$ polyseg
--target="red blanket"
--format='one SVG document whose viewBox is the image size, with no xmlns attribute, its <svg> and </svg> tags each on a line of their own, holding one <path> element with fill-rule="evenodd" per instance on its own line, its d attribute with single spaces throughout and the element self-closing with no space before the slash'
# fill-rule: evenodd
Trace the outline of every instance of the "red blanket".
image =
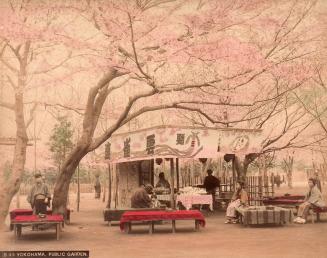
<svg viewBox="0 0 327 258">
<path fill-rule="evenodd" d="M 315 207 L 312 209 L 316 212 L 327 212 L 327 206 L 323 206 L 325 207 Z"/>
<path fill-rule="evenodd" d="M 12 221 L 16 216 L 22 216 L 31 215 L 33 214 L 33 210 L 31 209 L 15 209 L 11 211 L 10 212 L 10 217 Z M 47 210 L 47 214 L 50 215 L 52 214 L 52 211 L 51 210 Z"/>
<path fill-rule="evenodd" d="M 63 222 L 64 220 L 62 215 L 48 215 L 44 218 L 40 218 L 36 215 L 20 215 L 22 216 L 17 216 L 11 221 L 14 222 L 40 222 L 38 221 L 45 222 L 43 221 L 52 222 Z"/>
<path fill-rule="evenodd" d="M 298 205 L 304 202 L 303 201 L 303 200 L 286 199 L 275 199 L 271 200 L 263 200 L 263 204 L 266 205 L 284 205 L 282 204 L 287 205 Z"/>
<path fill-rule="evenodd" d="M 171 220 L 198 220 L 203 227 L 205 226 L 205 219 L 202 213 L 196 210 L 179 210 L 175 211 L 135 211 L 125 212 L 122 216 L 120 222 L 120 226 L 121 230 L 124 230 L 124 224 L 133 221 L 148 221 Z"/>
<path fill-rule="evenodd" d="M 33 210 L 31 209 L 15 209 L 11 211 L 10 212 L 10 219 L 12 220 L 17 216 L 31 215 L 33 214 Z M 67 208 L 66 213 L 67 220 L 70 220 L 70 209 L 68 209 Z M 52 210 L 50 209 L 47 210 L 47 215 L 52 215 Z"/>
</svg>

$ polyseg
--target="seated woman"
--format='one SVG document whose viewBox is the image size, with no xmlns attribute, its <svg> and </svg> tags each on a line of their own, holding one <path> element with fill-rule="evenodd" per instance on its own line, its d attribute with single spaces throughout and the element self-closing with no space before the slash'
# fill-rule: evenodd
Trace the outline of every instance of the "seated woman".
<svg viewBox="0 0 327 258">
<path fill-rule="evenodd" d="M 245 206 L 248 205 L 248 195 L 246 191 L 244 189 L 244 182 L 240 181 L 238 181 L 236 187 L 236 191 L 233 195 L 232 199 L 227 208 L 226 213 L 227 220 L 225 222 L 226 224 L 231 223 L 237 223 L 236 214 L 236 208 L 241 206 Z"/>
<path fill-rule="evenodd" d="M 170 189 L 170 185 L 168 181 L 165 178 L 165 176 L 163 172 L 160 172 L 159 175 L 159 180 L 156 185 L 156 188 L 161 188 Z"/>
<path fill-rule="evenodd" d="M 305 198 L 304 203 L 302 203 L 299 207 L 298 211 L 297 218 L 295 218 L 293 222 L 303 224 L 306 222 L 307 216 L 309 212 L 309 209 L 316 206 L 317 207 L 321 207 L 325 206 L 325 204 L 322 198 L 322 194 L 318 188 L 317 185 L 316 180 L 312 178 L 309 178 L 308 182 L 309 186 L 309 190 Z"/>
</svg>

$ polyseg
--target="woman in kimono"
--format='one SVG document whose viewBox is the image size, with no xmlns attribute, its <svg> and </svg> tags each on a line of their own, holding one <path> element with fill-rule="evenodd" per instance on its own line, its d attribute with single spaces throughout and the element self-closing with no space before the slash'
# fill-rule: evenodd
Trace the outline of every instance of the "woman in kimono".
<svg viewBox="0 0 327 258">
<path fill-rule="evenodd" d="M 231 223 L 237 223 L 236 212 L 236 208 L 242 206 L 247 206 L 248 204 L 248 195 L 246 191 L 244 189 L 244 182 L 240 181 L 238 181 L 236 187 L 236 192 L 233 194 L 232 199 L 227 208 L 226 213 L 227 220 L 225 222 L 226 224 Z"/>
<path fill-rule="evenodd" d="M 309 190 L 305 198 L 304 203 L 302 203 L 299 207 L 297 216 L 294 220 L 295 223 L 304 224 L 306 221 L 310 208 L 315 207 L 321 207 L 325 206 L 325 203 L 322 198 L 322 194 L 318 188 L 316 180 L 312 178 L 309 178 L 308 182 L 309 186 Z"/>
<path fill-rule="evenodd" d="M 39 214 L 46 214 L 47 210 L 47 206 L 49 206 L 50 202 L 51 196 L 49 192 L 48 187 L 44 182 L 41 174 L 36 174 L 35 177 L 35 184 L 31 189 L 27 197 L 27 200 L 30 204 L 33 210 L 33 213 L 38 215 Z"/>
</svg>

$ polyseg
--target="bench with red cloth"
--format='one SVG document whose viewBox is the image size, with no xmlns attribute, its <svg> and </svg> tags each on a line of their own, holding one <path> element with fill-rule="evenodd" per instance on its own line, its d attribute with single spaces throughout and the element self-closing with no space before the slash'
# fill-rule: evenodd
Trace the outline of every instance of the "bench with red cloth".
<svg viewBox="0 0 327 258">
<path fill-rule="evenodd" d="M 165 210 L 165 208 L 107 208 L 103 211 L 104 221 L 108 221 L 108 225 L 110 226 L 112 221 L 119 222 L 123 214 L 128 211 L 154 211 Z"/>
<path fill-rule="evenodd" d="M 304 202 L 305 196 L 303 195 L 283 195 L 285 196 L 281 196 L 269 197 L 264 199 L 263 202 L 264 205 L 273 205 L 283 207 L 290 207 L 297 208 Z M 314 223 L 314 216 L 316 213 L 316 220 L 320 222 L 320 213 L 327 213 L 327 206 L 323 207 L 313 207 L 310 211 L 311 216 L 312 220 L 312 223 Z"/>
<path fill-rule="evenodd" d="M 327 206 L 323 206 L 325 207 L 313 207 L 310 211 L 311 213 L 312 223 L 314 223 L 314 214 L 316 214 L 316 220 L 319 221 L 320 221 L 320 214 L 323 213 L 327 213 Z"/>
<path fill-rule="evenodd" d="M 19 216 L 29 215 L 33 215 L 33 210 L 31 209 L 15 209 L 9 212 L 11 221 L 12 220 L 16 217 Z M 70 209 L 66 209 L 65 220 L 66 224 L 69 224 L 70 222 L 70 215 L 71 211 Z M 50 209 L 48 210 L 47 211 L 47 215 L 52 215 L 52 210 Z M 11 229 L 13 229 L 12 226 Z"/>
<path fill-rule="evenodd" d="M 268 197 L 263 199 L 263 204 L 266 205 L 272 205 L 284 207 L 297 207 L 304 202 L 304 200 L 305 196 L 301 195 L 286 195 L 282 196 Z"/>
<path fill-rule="evenodd" d="M 21 237 L 22 232 L 22 228 L 23 226 L 32 225 L 55 225 L 56 227 L 56 236 L 57 240 L 59 240 L 60 228 L 61 224 L 65 221 L 62 215 L 47 215 L 43 218 L 38 217 L 40 216 L 34 215 L 19 215 L 14 217 L 11 221 L 11 223 L 13 226 L 16 238 L 17 239 Z"/>
<path fill-rule="evenodd" d="M 122 231 L 129 233 L 131 230 L 131 222 L 138 222 L 142 221 L 149 222 L 149 233 L 152 234 L 154 230 L 154 222 L 159 221 L 172 221 L 172 232 L 175 233 L 176 231 L 176 220 L 195 220 L 195 229 L 199 231 L 200 225 L 203 227 L 205 226 L 205 219 L 203 215 L 200 211 L 194 210 L 176 210 L 172 211 L 135 211 L 125 212 L 122 216 L 120 222 L 120 227 Z"/>
</svg>

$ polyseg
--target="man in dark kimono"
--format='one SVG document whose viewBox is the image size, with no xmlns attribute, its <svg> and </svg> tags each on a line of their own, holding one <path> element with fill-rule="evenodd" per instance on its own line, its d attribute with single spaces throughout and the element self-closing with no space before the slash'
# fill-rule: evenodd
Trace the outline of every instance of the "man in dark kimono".
<svg viewBox="0 0 327 258">
<path fill-rule="evenodd" d="M 214 172 L 210 169 L 208 169 L 207 172 L 208 175 L 205 177 L 204 181 L 203 186 L 208 194 L 214 194 L 216 193 L 216 189 L 220 187 L 220 180 L 216 177 L 212 175 L 213 173 Z"/>
<path fill-rule="evenodd" d="M 220 180 L 216 177 L 212 175 L 213 173 L 214 172 L 210 169 L 208 169 L 207 172 L 208 175 L 205 177 L 204 181 L 203 186 L 206 190 L 207 193 L 212 195 L 213 205 L 212 207 L 215 207 L 215 196 L 217 188 L 219 189 L 220 187 Z"/>
<path fill-rule="evenodd" d="M 150 208 L 152 203 L 151 199 L 149 195 L 151 194 L 153 189 L 152 185 L 149 184 L 144 187 L 143 186 L 136 190 L 136 192 L 132 195 L 131 200 L 131 207 L 134 208 Z"/>
<path fill-rule="evenodd" d="M 33 209 L 33 213 L 38 215 L 39 214 L 46 214 L 47 210 L 47 206 L 49 206 L 50 202 L 51 196 L 49 192 L 48 187 L 44 182 L 41 174 L 36 174 L 35 177 L 35 185 L 31 188 L 30 192 L 27 197 L 27 201 L 31 204 L 31 206 Z"/>
</svg>

